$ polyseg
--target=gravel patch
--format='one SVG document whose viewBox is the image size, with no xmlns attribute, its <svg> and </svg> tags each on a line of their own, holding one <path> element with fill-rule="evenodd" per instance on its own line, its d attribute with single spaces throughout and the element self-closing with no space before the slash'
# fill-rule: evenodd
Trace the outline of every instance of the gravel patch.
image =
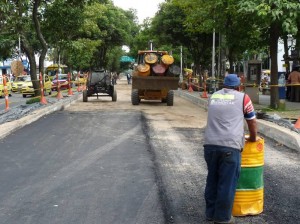
<svg viewBox="0 0 300 224">
<path fill-rule="evenodd" d="M 12 121 L 17 120 L 25 116 L 38 109 L 52 105 L 58 102 L 59 101 L 67 101 L 71 98 L 67 96 L 61 99 L 51 98 L 47 99 L 48 104 L 44 105 L 39 102 L 31 104 L 27 104 L 21 105 L 14 107 L 10 108 L 8 111 L 2 110 L 0 112 L 0 125 L 7 122 L 11 122 Z"/>
</svg>

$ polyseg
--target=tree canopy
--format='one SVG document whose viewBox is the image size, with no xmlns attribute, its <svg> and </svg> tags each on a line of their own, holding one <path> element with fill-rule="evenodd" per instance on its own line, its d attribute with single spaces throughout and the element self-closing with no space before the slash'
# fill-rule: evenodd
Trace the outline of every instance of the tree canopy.
<svg viewBox="0 0 300 224">
<path fill-rule="evenodd" d="M 203 70 L 212 71 L 216 66 L 217 74 L 224 77 L 226 69 L 232 72 L 243 72 L 243 63 L 250 59 L 259 57 L 263 60 L 271 59 L 271 91 L 271 107 L 278 108 L 277 74 L 278 70 L 277 59 L 278 39 L 285 40 L 285 60 L 289 60 L 289 49 L 293 47 L 299 51 L 299 34 L 300 20 L 299 16 L 300 2 L 295 0 L 271 0 L 267 1 L 253 0 L 167 0 L 159 5 L 159 9 L 153 18 L 146 18 L 142 24 L 138 24 L 136 9 L 124 10 L 115 6 L 111 0 L 26 0 L 22 1 L 12 0 L 2 0 L 0 4 L 0 58 L 4 59 L 14 56 L 18 56 L 19 50 L 29 59 L 32 78 L 36 75 L 36 65 L 35 56 L 39 55 L 39 69 L 43 71 L 43 64 L 46 54 L 50 55 L 53 61 L 61 60 L 61 62 L 76 70 L 104 67 L 109 70 L 119 72 L 126 67 L 119 63 L 119 57 L 126 55 L 134 58 L 138 50 L 148 49 L 151 41 L 153 48 L 171 51 L 175 58 L 179 59 L 181 46 L 184 54 L 183 59 L 185 66 L 194 66 L 195 73 L 202 75 Z M 214 35 L 216 39 L 216 64 L 212 64 L 213 40 Z M 289 36 L 295 40 L 295 46 L 288 46 L 286 41 Z M 126 52 L 121 49 L 123 45 L 129 46 L 130 51 Z M 17 49 L 19 36 L 21 40 L 21 49 Z"/>
</svg>

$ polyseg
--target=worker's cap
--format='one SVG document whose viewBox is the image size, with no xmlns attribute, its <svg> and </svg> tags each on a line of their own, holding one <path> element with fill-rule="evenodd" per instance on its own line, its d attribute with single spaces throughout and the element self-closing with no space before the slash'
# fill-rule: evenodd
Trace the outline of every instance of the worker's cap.
<svg viewBox="0 0 300 224">
<path fill-rule="evenodd" d="M 227 86 L 231 87 L 235 87 L 240 85 L 240 81 L 239 77 L 235 74 L 229 74 L 225 77 L 224 81 L 224 85 Z"/>
</svg>

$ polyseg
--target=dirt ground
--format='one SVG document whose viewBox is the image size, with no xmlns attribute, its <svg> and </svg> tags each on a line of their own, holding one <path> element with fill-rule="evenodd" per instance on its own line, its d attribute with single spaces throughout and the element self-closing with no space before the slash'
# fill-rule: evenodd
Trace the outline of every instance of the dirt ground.
<svg viewBox="0 0 300 224">
<path fill-rule="evenodd" d="M 91 97 L 88 98 L 88 103 L 83 102 L 80 99 L 76 104 L 72 104 L 67 110 L 72 111 L 90 111 L 113 110 L 117 109 L 124 110 L 138 110 L 144 112 L 154 122 L 161 128 L 164 128 L 164 124 L 160 118 L 160 116 L 167 114 L 167 118 L 168 122 L 172 123 L 173 128 L 179 127 L 192 128 L 203 128 L 206 124 L 207 112 L 195 105 L 179 97 L 174 96 L 174 106 L 167 106 L 166 103 L 162 103 L 158 101 L 145 101 L 143 99 L 139 105 L 132 105 L 131 100 L 131 85 L 128 85 L 126 80 L 122 77 L 117 83 L 116 87 L 117 91 L 117 102 L 112 102 L 110 97 Z"/>
</svg>

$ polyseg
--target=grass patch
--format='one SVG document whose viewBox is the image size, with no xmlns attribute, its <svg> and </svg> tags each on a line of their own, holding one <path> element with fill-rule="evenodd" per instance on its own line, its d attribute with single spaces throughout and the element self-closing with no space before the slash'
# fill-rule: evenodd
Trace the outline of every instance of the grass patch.
<svg viewBox="0 0 300 224">
<path fill-rule="evenodd" d="M 275 109 L 268 107 L 264 107 L 266 108 L 260 108 L 259 110 L 263 112 L 290 112 L 297 111 L 299 110 L 291 109 L 286 109 L 288 108 L 283 109 L 277 108 L 279 109 Z"/>
<path fill-rule="evenodd" d="M 27 100 L 26 103 L 27 104 L 31 104 L 35 103 L 40 102 L 41 97 L 39 95 L 38 97 L 34 97 Z"/>
</svg>

